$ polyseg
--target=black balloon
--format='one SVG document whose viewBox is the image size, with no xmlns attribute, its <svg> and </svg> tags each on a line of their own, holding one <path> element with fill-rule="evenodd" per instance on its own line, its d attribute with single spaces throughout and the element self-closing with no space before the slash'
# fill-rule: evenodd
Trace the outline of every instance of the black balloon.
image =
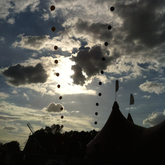
<svg viewBox="0 0 165 165">
<path fill-rule="evenodd" d="M 101 96 L 103 94 L 100 93 L 97 95 Z"/>
<path fill-rule="evenodd" d="M 104 71 L 102 69 L 101 74 L 104 74 Z"/>
<path fill-rule="evenodd" d="M 108 46 L 108 42 L 105 42 L 105 46 Z"/>
<path fill-rule="evenodd" d="M 99 85 L 102 85 L 102 82 L 99 82 Z"/>
<path fill-rule="evenodd" d="M 116 8 L 112 7 L 110 9 L 111 11 L 115 11 L 113 10 Z"/>
<path fill-rule="evenodd" d="M 110 29 L 112 28 L 110 24 L 108 27 L 108 30 L 112 30 Z"/>
<path fill-rule="evenodd" d="M 102 61 L 105 61 L 105 57 L 102 57 Z"/>
</svg>

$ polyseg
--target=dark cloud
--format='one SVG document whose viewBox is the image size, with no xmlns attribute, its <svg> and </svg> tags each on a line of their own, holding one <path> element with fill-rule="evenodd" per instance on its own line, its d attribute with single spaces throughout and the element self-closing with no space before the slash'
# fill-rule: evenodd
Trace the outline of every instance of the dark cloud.
<svg viewBox="0 0 165 165">
<path fill-rule="evenodd" d="M 10 130 L 12 130 L 10 131 L 17 129 L 14 127 L 5 127 L 2 129 Z"/>
<path fill-rule="evenodd" d="M 143 0 L 137 1 L 121 1 L 111 5 L 115 6 L 115 10 L 111 16 L 107 23 L 97 23 L 89 21 L 79 18 L 73 27 L 68 28 L 68 33 L 72 33 L 74 30 L 74 35 L 80 36 L 86 40 L 86 41 L 95 43 L 96 41 L 102 44 L 107 41 L 109 43 L 108 48 L 109 49 L 116 47 L 121 50 L 123 55 L 132 56 L 130 57 L 137 58 L 140 56 L 144 56 L 148 57 L 148 60 L 155 59 L 160 61 L 164 60 L 164 55 L 162 51 L 164 47 L 163 42 L 164 44 L 165 38 L 165 18 L 164 20 L 165 14 L 163 8 L 165 4 L 165 0 L 161 1 L 161 0 L 156 1 L 152 0 L 151 1 Z M 101 3 L 105 2 L 110 7 L 111 7 L 108 0 L 102 0 Z M 112 25 L 112 29 L 110 30 L 107 28 L 110 23 Z M 95 2 L 100 5 L 100 0 Z"/>
<path fill-rule="evenodd" d="M 83 76 L 82 71 L 84 71 L 88 77 L 89 78 L 97 74 L 102 70 L 104 70 L 106 69 L 108 65 L 112 64 L 114 60 L 120 57 L 120 55 L 115 49 L 111 56 L 107 56 L 106 53 L 107 52 L 102 51 L 101 47 L 100 45 L 96 45 L 89 50 L 81 50 L 78 52 L 76 57 L 72 56 L 73 57 L 69 58 L 77 64 L 72 66 L 72 71 L 73 69 L 75 73 L 71 76 L 73 79 L 75 84 L 83 85 L 84 84 L 86 79 L 84 75 Z M 105 61 L 102 61 L 102 58 L 105 57 Z"/>
<path fill-rule="evenodd" d="M 70 68 L 73 70 L 74 70 L 74 75 L 71 76 L 72 79 L 73 77 L 74 84 L 77 84 L 80 85 L 78 84 L 83 85 L 84 84 L 86 79 L 84 75 L 82 73 L 82 68 L 78 65 L 74 65 Z"/>
<path fill-rule="evenodd" d="M 139 40 L 141 44 L 143 44 L 149 48 L 162 44 L 165 40 L 165 28 L 164 19 L 165 13 L 163 12 L 163 8 L 165 5 L 165 1 L 160 0 L 156 1 L 152 0 L 148 1 L 149 0 L 141 0 L 135 3 L 126 4 L 122 3 L 118 3 L 115 5 L 117 9 L 117 10 L 116 14 L 123 19 L 122 29 L 124 30 L 126 35 L 125 40 L 125 42 L 131 42 Z"/>
<path fill-rule="evenodd" d="M 107 28 L 109 24 L 93 23 L 87 21 L 81 20 L 83 19 L 78 19 L 78 21 L 77 21 L 75 26 L 76 34 L 77 32 L 81 34 L 84 33 L 91 36 L 92 38 L 93 36 L 93 42 L 96 38 L 98 39 L 105 42 L 108 38 L 109 43 L 110 43 L 113 36 L 112 35 L 113 33 L 107 29 Z"/>
<path fill-rule="evenodd" d="M 165 120 L 165 117 L 164 113 L 160 112 L 153 112 L 152 114 L 148 116 L 149 117 L 144 120 L 143 121 L 143 125 L 149 124 L 150 126 L 154 126 Z"/>
<path fill-rule="evenodd" d="M 11 66 L 6 70 L 2 73 L 5 77 L 10 78 L 6 81 L 15 86 L 16 86 L 28 84 L 35 83 L 42 83 L 46 82 L 48 76 L 42 65 L 43 64 L 38 63 L 35 67 L 31 66 L 26 66 L 28 67 L 22 66 L 19 64 L 18 64 L 15 66 Z"/>
<path fill-rule="evenodd" d="M 61 112 L 64 108 L 64 106 L 58 103 L 56 104 L 52 102 L 53 103 L 50 103 L 46 109 L 47 112 Z M 63 108 L 61 111 L 61 106 Z"/>
</svg>

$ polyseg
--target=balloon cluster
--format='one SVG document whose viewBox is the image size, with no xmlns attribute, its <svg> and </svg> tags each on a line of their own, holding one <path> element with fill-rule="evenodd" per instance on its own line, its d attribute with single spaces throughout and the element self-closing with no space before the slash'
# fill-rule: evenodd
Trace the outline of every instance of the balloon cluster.
<svg viewBox="0 0 165 165">
<path fill-rule="evenodd" d="M 54 11 L 55 10 L 55 6 L 53 4 L 50 8 L 51 11 Z M 51 29 L 54 33 L 56 29 L 57 28 L 53 27 Z M 58 50 L 58 46 L 55 45 L 54 48 L 54 50 Z M 57 64 L 58 64 L 58 60 L 55 60 L 54 63 Z M 61 87 L 59 83 L 57 86 L 57 88 L 60 88 Z M 57 78 L 60 74 L 58 73 L 56 73 Z M 63 108 L 62 105 L 60 109 L 62 112 Z M 60 96 L 59 98 L 61 101 L 62 97 L 62 96 Z M 62 115 L 61 118 L 62 119 L 65 117 Z M 65 126 L 61 125 L 61 129 L 62 128 Z"/>
<path fill-rule="evenodd" d="M 114 6 L 110 7 L 110 11 L 114 11 L 116 9 L 113 7 Z M 108 30 L 111 30 L 112 28 L 112 27 L 110 24 L 108 27 Z M 105 57 L 102 57 L 102 61 L 105 61 L 106 60 Z M 107 46 L 108 46 L 108 42 L 105 42 L 104 45 Z M 104 74 L 104 71 L 102 70 L 99 72 L 102 74 Z M 99 93 L 98 96 L 102 96 L 102 93 Z M 100 85 L 102 85 L 102 82 L 97 83 Z M 96 117 L 98 114 L 98 112 L 95 112 Z M 96 106 L 99 106 L 99 103 L 96 103 Z M 97 122 L 97 121 L 95 121 L 94 123 L 96 126 Z"/>
</svg>

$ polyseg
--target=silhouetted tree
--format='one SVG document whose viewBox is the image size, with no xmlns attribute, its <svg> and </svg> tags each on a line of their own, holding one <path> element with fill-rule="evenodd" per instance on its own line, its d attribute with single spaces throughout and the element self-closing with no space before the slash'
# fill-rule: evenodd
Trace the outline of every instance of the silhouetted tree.
<svg viewBox="0 0 165 165">
<path fill-rule="evenodd" d="M 6 142 L 3 146 L 7 147 L 9 152 L 15 152 L 20 151 L 20 146 L 19 142 L 15 141 L 10 141 L 12 142 L 7 143 Z"/>
</svg>

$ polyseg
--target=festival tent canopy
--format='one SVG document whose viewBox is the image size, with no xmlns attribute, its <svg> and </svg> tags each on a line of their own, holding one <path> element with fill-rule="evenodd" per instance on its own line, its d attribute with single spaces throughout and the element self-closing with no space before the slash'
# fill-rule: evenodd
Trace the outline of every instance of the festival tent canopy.
<svg viewBox="0 0 165 165">
<path fill-rule="evenodd" d="M 87 154 L 89 154 L 94 153 L 96 148 L 95 147 L 96 144 L 100 146 L 100 150 L 103 154 L 108 156 L 111 155 L 112 157 L 117 155 L 121 155 L 129 157 L 136 155 L 157 154 L 165 154 L 165 141 L 164 143 L 165 135 L 165 121 L 164 121 L 157 125 L 153 127 L 149 128 L 142 127 L 135 124 L 134 124 L 131 116 L 129 113 L 127 119 L 125 118 L 119 109 L 119 105 L 115 100 L 113 107 L 112 106 L 112 111 L 107 121 L 102 129 L 96 136 L 92 141 L 87 144 Z"/>
</svg>

